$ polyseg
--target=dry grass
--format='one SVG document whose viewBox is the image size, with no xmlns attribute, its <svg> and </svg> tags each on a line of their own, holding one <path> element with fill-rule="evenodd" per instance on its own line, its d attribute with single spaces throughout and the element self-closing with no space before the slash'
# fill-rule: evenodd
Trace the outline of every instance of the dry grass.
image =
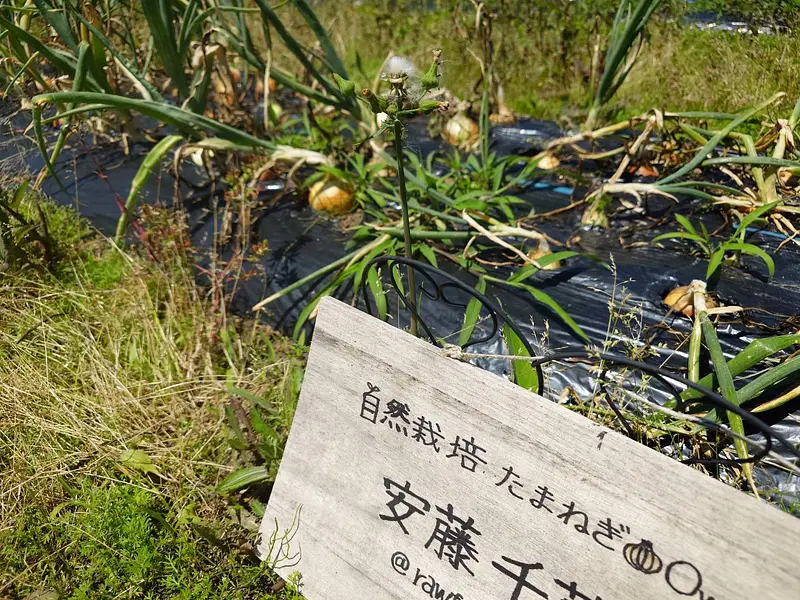
<svg viewBox="0 0 800 600">
<path fill-rule="evenodd" d="M 757 36 L 700 30 L 680 23 L 657 18 L 649 25 L 650 42 L 644 46 L 637 65 L 604 116 L 611 119 L 642 113 L 646 109 L 738 111 L 780 91 L 788 93 L 787 106 L 800 96 L 800 65 L 796 59 L 800 46 L 797 34 L 763 35 Z M 473 89 L 480 75 L 480 65 L 473 55 L 480 55 L 480 45 L 474 34 L 474 19 L 466 8 L 456 19 L 450 10 L 435 12 L 393 11 L 374 1 L 357 8 L 345 2 L 321 5 L 320 13 L 358 86 L 369 83 L 389 51 L 409 56 L 420 65 L 427 65 L 432 47 L 443 48 L 443 84 L 460 98 L 478 99 L 481 91 Z M 512 109 L 539 118 L 580 122 L 591 100 L 590 86 L 594 23 L 559 13 L 556 21 L 533 25 L 500 19 L 493 24 L 497 71 L 504 88 L 507 102 Z M 307 29 L 290 10 L 281 13 L 298 33 Z M 278 48 L 275 60 L 283 65 L 286 58 Z M 366 77 L 362 77 L 356 63 L 362 64 Z"/>
<path fill-rule="evenodd" d="M 59 284 L 21 278 L 4 280 L 0 288 L 0 421 L 0 524 L 7 527 L 22 505 L 59 497 L 57 478 L 88 476 L 113 479 L 122 475 L 118 459 L 124 450 L 143 449 L 158 468 L 164 481 L 177 487 L 214 485 L 232 469 L 230 448 L 227 443 L 223 409 L 230 397 L 223 387 L 229 379 L 222 370 L 204 305 L 193 285 L 177 282 L 156 268 L 124 258 L 124 273 L 119 283 L 107 291 L 93 287 L 88 273 L 75 273 L 75 286 L 67 290 Z M 259 393 L 259 387 L 274 385 L 281 365 L 263 365 L 256 369 L 246 369 L 235 384 Z"/>
<path fill-rule="evenodd" d="M 621 90 L 618 101 L 621 106 L 643 109 L 656 107 L 671 110 L 737 111 L 765 100 L 778 91 L 785 91 L 788 95 L 781 118 L 786 118 L 800 92 L 800 66 L 796 59 L 800 46 L 800 40 L 795 35 L 755 36 L 717 32 L 704 32 L 687 28 L 670 27 L 663 29 L 653 28 L 650 44 L 642 54 L 639 62 Z"/>
<path fill-rule="evenodd" d="M 136 502 L 155 502 L 171 527 L 186 513 L 230 540 L 232 550 L 206 567 L 217 571 L 206 575 L 212 590 L 219 577 L 250 577 L 250 572 L 217 572 L 227 564 L 254 570 L 252 577 L 267 577 L 249 557 L 234 558 L 251 547 L 253 535 L 241 527 L 245 515 L 251 528 L 258 518 L 237 508 L 238 526 L 230 519 L 231 502 L 214 488 L 235 469 L 254 464 L 253 453 L 232 447 L 225 409 L 233 400 L 225 385 L 240 387 L 268 400 L 284 415 L 303 356 L 289 342 L 261 327 L 217 314 L 194 282 L 189 257 L 163 251 L 158 264 L 116 250 L 106 239 L 63 246 L 62 258 L 54 274 L 0 275 L 0 546 L 0 564 L 0 597 L 21 597 L 33 589 L 52 584 L 68 596 L 81 577 L 65 575 L 59 564 L 81 564 L 59 550 L 48 556 L 62 534 L 34 549 L 35 528 L 41 525 L 45 534 L 85 519 L 98 519 L 97 539 L 137 516 L 135 507 L 120 517 L 103 516 L 100 498 L 134 498 L 129 494 L 144 493 Z M 204 540 L 188 530 L 177 537 L 154 531 L 138 540 L 143 543 L 165 546 L 195 557 L 184 563 L 172 578 L 200 568 L 194 561 L 203 554 Z M 91 569 L 115 569 L 102 557 L 90 555 L 85 564 Z M 143 465 L 124 457 L 129 450 L 144 453 L 153 465 Z M 32 514 L 51 515 L 38 525 Z M 54 229 L 64 228 L 53 218 Z"/>
</svg>

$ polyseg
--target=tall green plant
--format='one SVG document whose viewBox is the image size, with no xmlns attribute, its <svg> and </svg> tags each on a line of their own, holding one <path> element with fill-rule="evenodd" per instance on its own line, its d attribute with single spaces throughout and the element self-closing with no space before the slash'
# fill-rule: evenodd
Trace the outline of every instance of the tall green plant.
<svg viewBox="0 0 800 600">
<path fill-rule="evenodd" d="M 646 26 L 661 0 L 639 0 L 638 4 L 634 4 L 634 0 L 621 0 L 609 35 L 603 72 L 594 94 L 594 98 L 584 128 L 591 130 L 596 126 L 600 111 L 613 97 L 632 69 L 644 40 Z"/>
<path fill-rule="evenodd" d="M 368 105 L 374 114 L 386 113 L 387 117 L 382 129 L 393 133 L 395 156 L 397 162 L 398 187 L 401 204 L 403 230 L 404 250 L 406 258 L 413 258 L 412 242 L 409 213 L 408 194 L 406 187 L 403 141 L 406 129 L 404 121 L 407 117 L 434 112 L 447 105 L 437 100 L 425 100 L 425 95 L 439 86 L 439 72 L 441 64 L 441 52 L 436 50 L 432 64 L 420 81 L 422 95 L 416 89 L 417 82 L 411 81 L 417 77 L 416 69 L 411 62 L 400 57 L 391 57 L 384 68 L 383 76 L 390 88 L 387 97 L 378 97 L 368 90 L 364 89 L 359 97 Z M 408 285 L 407 301 L 411 312 L 411 334 L 417 336 L 416 301 L 416 290 L 413 267 L 407 269 Z M 335 74 L 336 80 L 343 95 L 355 98 L 355 84 Z"/>
<path fill-rule="evenodd" d="M 205 108 L 213 63 L 213 54 L 204 59 L 204 68 L 195 73 L 190 77 L 187 71 L 191 40 L 196 36 L 199 28 L 211 13 L 199 11 L 202 5 L 201 0 L 191 0 L 186 4 L 169 0 L 142 0 L 141 4 L 143 13 L 148 23 L 155 50 L 172 82 L 177 89 L 182 102 L 187 102 L 190 109 L 195 112 L 202 112 Z"/>
<path fill-rule="evenodd" d="M 282 85 L 312 100 L 349 111 L 356 119 L 361 119 L 361 110 L 354 96 L 343 94 L 336 83 L 334 75 L 348 80 L 348 74 L 326 31 L 307 0 L 289 0 L 290 4 L 297 10 L 309 27 L 322 51 L 322 56 L 300 41 L 279 16 L 277 10 L 264 0 L 254 0 L 262 17 L 262 28 L 271 54 L 272 32 L 276 34 L 289 52 L 295 58 L 318 87 L 309 86 L 285 68 L 263 60 L 253 44 L 251 31 L 245 19 L 222 19 L 219 25 L 220 31 L 240 57 L 260 72 L 265 73 Z"/>
</svg>

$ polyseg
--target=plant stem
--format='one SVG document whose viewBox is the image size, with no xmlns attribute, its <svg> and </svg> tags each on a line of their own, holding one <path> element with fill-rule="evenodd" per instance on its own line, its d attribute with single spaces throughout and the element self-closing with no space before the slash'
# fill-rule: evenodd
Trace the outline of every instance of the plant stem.
<svg viewBox="0 0 800 600">
<path fill-rule="evenodd" d="M 402 208 L 403 226 L 405 255 L 408 260 L 413 258 L 411 243 L 411 236 L 407 195 L 405 183 L 404 158 L 402 141 L 403 131 L 403 123 L 398 119 L 394 125 L 394 142 L 397 164 L 398 182 Z M 410 331 L 413 336 L 417 337 L 416 298 L 416 292 L 413 267 L 408 264 L 407 269 L 408 287 L 407 299 L 411 312 Z"/>
<path fill-rule="evenodd" d="M 467 240 L 473 237 L 479 237 L 474 232 L 468 231 L 454 231 L 448 230 L 444 231 L 416 230 L 410 233 L 411 240 Z M 405 233 L 404 229 L 393 227 L 375 227 L 374 229 L 379 232 L 388 234 L 394 237 L 401 237 L 405 238 Z"/>
<path fill-rule="evenodd" d="M 277 292 L 253 306 L 252 310 L 257 311 L 273 301 L 286 295 L 310 282 L 339 268 L 345 265 L 361 252 L 360 248 L 323 267 Z"/>
<path fill-rule="evenodd" d="M 585 122 L 583 129 L 586 131 L 592 131 L 596 125 L 598 119 L 599 109 L 599 105 L 596 100 L 590 109 Z"/>
<path fill-rule="evenodd" d="M 741 403 L 737 396 L 733 381 L 733 377 L 730 371 L 717 336 L 715 328 L 710 319 L 707 312 L 703 311 L 697 314 L 701 325 L 702 335 L 709 353 L 719 386 L 720 393 L 729 401 L 737 405 Z M 727 411 L 729 427 L 742 438 L 734 438 L 735 450 L 740 459 L 747 459 L 749 454 L 746 443 L 742 439 L 745 435 L 743 420 L 741 416 L 731 411 Z M 752 470 L 752 464 L 744 462 L 741 466 L 745 477 L 751 490 L 758 499 L 759 496 Z"/>
<path fill-rule="evenodd" d="M 691 294 L 692 305 L 694 314 L 694 321 L 689 343 L 688 366 L 688 379 L 697 383 L 700 379 L 700 356 L 702 341 L 702 331 L 700 317 L 701 313 L 707 312 L 706 297 L 706 284 L 704 281 L 694 280 L 690 285 L 686 293 Z"/>
</svg>

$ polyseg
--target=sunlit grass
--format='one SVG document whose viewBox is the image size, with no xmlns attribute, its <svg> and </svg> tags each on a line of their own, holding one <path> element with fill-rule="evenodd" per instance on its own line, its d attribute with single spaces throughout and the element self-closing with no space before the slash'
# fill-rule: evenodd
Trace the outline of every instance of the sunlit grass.
<svg viewBox="0 0 800 600">
<path fill-rule="evenodd" d="M 226 410 L 232 400 L 229 385 L 258 395 L 283 414 L 293 406 L 294 375 L 303 358 L 276 335 L 268 345 L 258 327 L 223 325 L 212 315 L 185 259 L 173 251 L 156 263 L 119 251 L 107 240 L 90 235 L 85 225 L 69 209 L 56 209 L 42 200 L 59 256 L 46 272 L 25 269 L 0 275 L 0 460 L 0 597 L 17 597 L 50 587 L 65 597 L 112 597 L 137 591 L 156 597 L 172 594 L 195 598 L 265 597 L 275 580 L 251 553 L 258 510 L 240 508 L 232 521 L 227 497 L 215 489 L 226 476 L 242 466 L 264 461 L 231 443 Z M 266 464 L 274 475 L 278 462 Z"/>
</svg>

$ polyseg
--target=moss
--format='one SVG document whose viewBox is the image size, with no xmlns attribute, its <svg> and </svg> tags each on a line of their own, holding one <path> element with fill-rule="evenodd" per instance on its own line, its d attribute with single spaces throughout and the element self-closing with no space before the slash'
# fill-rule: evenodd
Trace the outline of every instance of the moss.
<svg viewBox="0 0 800 600">
<path fill-rule="evenodd" d="M 247 550 L 247 540 L 241 530 L 230 525 L 223 529 L 204 522 L 189 510 L 176 511 L 176 507 L 161 495 L 123 482 L 116 485 L 99 485 L 87 477 L 77 487 L 67 491 L 65 499 L 51 510 L 40 506 L 26 508 L 20 516 L 16 527 L 0 534 L 0 563 L 15 572 L 27 572 L 27 583 L 14 588 L 18 597 L 37 590 L 52 589 L 63 599 L 131 597 L 201 599 L 228 598 L 283 598 L 286 594 L 274 595 L 268 592 L 277 579 Z"/>
<path fill-rule="evenodd" d="M 88 255 L 83 263 L 84 271 L 89 284 L 99 289 L 111 289 L 122 280 L 123 276 L 130 271 L 130 267 L 123 254 L 115 250 L 108 250 L 99 257 L 92 254 Z"/>
</svg>

